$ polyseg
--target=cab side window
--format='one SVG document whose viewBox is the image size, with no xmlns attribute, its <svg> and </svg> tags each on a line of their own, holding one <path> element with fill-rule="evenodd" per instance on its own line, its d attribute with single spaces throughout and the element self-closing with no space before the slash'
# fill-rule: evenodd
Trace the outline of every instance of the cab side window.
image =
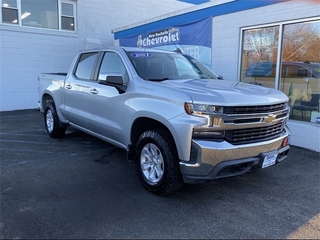
<svg viewBox="0 0 320 240">
<path fill-rule="evenodd" d="M 77 78 L 89 80 L 90 79 L 92 79 L 92 76 L 94 68 L 95 63 L 97 59 L 98 54 L 97 52 L 93 52 L 91 53 L 85 53 L 80 56 L 76 69 L 74 74 Z"/>
<path fill-rule="evenodd" d="M 294 65 L 288 65 L 290 66 L 285 66 L 283 67 L 284 71 L 282 72 L 286 75 L 282 75 L 285 77 L 297 78 L 306 77 L 311 77 L 311 75 L 308 69 L 304 68 L 300 66 Z"/>
<path fill-rule="evenodd" d="M 100 67 L 99 74 L 99 79 L 104 80 L 105 80 L 106 75 L 111 74 L 109 75 L 116 74 L 121 74 L 123 78 L 124 83 L 128 83 L 129 78 L 128 75 L 127 71 L 120 57 L 115 53 L 110 52 L 106 52 L 103 58 L 103 60 Z"/>
</svg>

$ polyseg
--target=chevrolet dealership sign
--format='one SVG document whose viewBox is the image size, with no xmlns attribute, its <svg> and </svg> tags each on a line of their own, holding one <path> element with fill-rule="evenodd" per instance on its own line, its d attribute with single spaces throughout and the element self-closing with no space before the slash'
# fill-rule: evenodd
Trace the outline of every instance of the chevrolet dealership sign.
<svg viewBox="0 0 320 240">
<path fill-rule="evenodd" d="M 148 32 L 143 32 L 136 35 L 119 39 L 120 46 L 136 47 L 147 48 L 157 48 L 172 51 L 178 48 L 182 50 L 185 53 L 197 59 L 206 65 L 211 67 L 211 50 L 212 28 L 212 17 L 201 20 L 173 26 L 169 26 L 159 29 L 155 29 Z"/>
</svg>

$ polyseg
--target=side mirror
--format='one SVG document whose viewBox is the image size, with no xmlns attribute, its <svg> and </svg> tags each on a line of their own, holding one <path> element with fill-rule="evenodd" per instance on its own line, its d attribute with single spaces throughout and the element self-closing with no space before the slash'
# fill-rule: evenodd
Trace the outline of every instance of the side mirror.
<svg viewBox="0 0 320 240">
<path fill-rule="evenodd" d="M 110 73 L 106 74 L 99 74 L 98 82 L 101 84 L 108 84 L 112 85 L 114 84 L 119 85 L 123 85 L 123 78 L 121 74 L 117 73 Z"/>
<path fill-rule="evenodd" d="M 121 74 L 117 73 L 109 73 L 107 74 L 99 74 L 98 83 L 101 84 L 115 87 L 118 91 L 120 94 L 125 92 L 128 86 L 124 85 L 123 77 Z"/>
<path fill-rule="evenodd" d="M 218 79 L 223 80 L 224 80 L 223 76 L 222 75 L 218 75 Z"/>
</svg>

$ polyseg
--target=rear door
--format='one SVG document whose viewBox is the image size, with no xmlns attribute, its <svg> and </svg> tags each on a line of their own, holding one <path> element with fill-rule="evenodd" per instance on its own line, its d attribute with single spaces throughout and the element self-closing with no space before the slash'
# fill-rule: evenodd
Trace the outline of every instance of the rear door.
<svg viewBox="0 0 320 240">
<path fill-rule="evenodd" d="M 65 114 L 68 121 L 79 126 L 84 128 L 88 128 L 88 123 L 90 118 L 89 107 L 89 98 L 91 94 L 90 92 L 92 88 L 94 68 L 98 60 L 99 52 L 88 52 L 80 55 L 77 63 L 73 73 L 68 76 L 66 80 L 64 88 L 65 88 L 64 103 Z"/>
</svg>

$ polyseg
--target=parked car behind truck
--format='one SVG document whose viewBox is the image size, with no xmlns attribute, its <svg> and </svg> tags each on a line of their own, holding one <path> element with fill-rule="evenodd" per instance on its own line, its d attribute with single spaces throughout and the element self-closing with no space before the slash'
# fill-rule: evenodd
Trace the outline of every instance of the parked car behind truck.
<svg viewBox="0 0 320 240">
<path fill-rule="evenodd" d="M 135 161 L 139 178 L 146 189 L 158 195 L 168 194 L 178 190 L 185 183 L 195 183 L 243 174 L 253 168 L 263 168 L 271 166 L 286 159 L 289 149 L 289 131 L 286 125 L 289 113 L 288 98 L 280 91 L 250 84 L 220 80 L 210 71 L 206 72 L 194 58 L 191 63 L 184 55 L 175 52 L 147 49 L 114 47 L 105 49 L 81 51 L 75 58 L 67 75 L 41 74 L 39 78 L 39 109 L 44 115 L 45 126 L 49 136 L 56 138 L 64 135 L 69 125 L 126 150 L 129 158 Z"/>
<path fill-rule="evenodd" d="M 320 64 L 313 62 L 293 62 L 281 62 L 281 68 L 279 88 L 281 91 L 290 95 L 290 89 L 294 85 L 294 89 L 300 92 L 319 93 L 320 89 Z M 275 87 L 276 67 L 276 62 L 257 62 L 249 65 L 248 69 L 244 78 L 242 81 L 247 82 L 254 83 L 265 86 L 273 88 Z"/>
</svg>

